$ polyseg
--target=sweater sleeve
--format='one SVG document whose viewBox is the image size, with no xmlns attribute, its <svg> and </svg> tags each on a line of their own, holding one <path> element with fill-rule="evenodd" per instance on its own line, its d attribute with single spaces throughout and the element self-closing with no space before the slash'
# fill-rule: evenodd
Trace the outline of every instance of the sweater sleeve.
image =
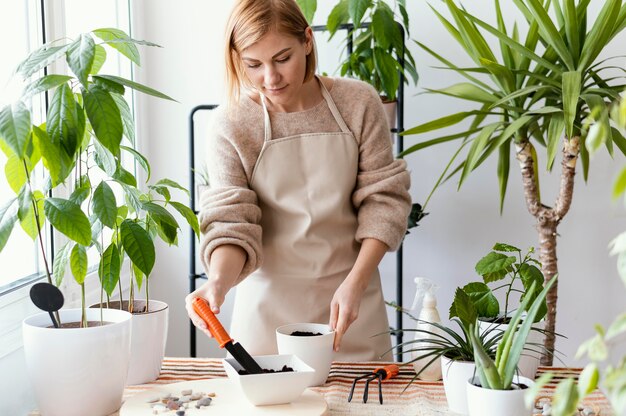
<svg viewBox="0 0 626 416">
<path fill-rule="evenodd" d="M 363 120 L 359 143 L 359 169 L 355 190 L 352 196 L 352 201 L 358 212 L 358 226 L 356 238 L 359 243 L 366 238 L 374 238 L 388 245 L 391 251 L 397 250 L 406 232 L 408 216 L 411 208 L 411 198 L 408 191 L 410 187 L 410 176 L 406 168 L 406 162 L 393 156 L 389 126 L 379 97 L 374 89 L 368 86 L 367 91 L 367 103 L 363 116 Z"/>
<path fill-rule="evenodd" d="M 206 271 L 209 272 L 211 253 L 218 247 L 225 244 L 230 244 L 239 246 L 245 250 L 248 255 L 242 271 L 235 283 L 239 283 L 262 264 L 262 252 L 261 248 L 262 234 L 260 223 L 261 215 L 256 193 L 250 189 L 243 165 L 235 146 L 223 127 L 218 124 L 225 121 L 218 112 L 214 118 L 211 136 L 207 146 L 207 158 L 206 162 L 210 185 L 204 188 L 200 195 L 200 220 L 202 239 L 200 247 L 202 263 Z"/>
</svg>

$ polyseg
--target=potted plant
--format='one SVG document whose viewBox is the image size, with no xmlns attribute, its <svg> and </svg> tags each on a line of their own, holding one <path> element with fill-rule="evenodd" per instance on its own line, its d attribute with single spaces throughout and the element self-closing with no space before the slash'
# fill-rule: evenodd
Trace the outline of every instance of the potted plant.
<svg viewBox="0 0 626 416">
<path fill-rule="evenodd" d="M 557 244 L 558 226 L 569 211 L 573 194 L 575 174 L 579 158 L 585 180 L 589 169 L 589 152 L 604 145 L 612 155 L 616 146 L 622 153 L 626 153 L 626 140 L 620 132 L 610 126 L 608 117 L 610 104 L 621 91 L 618 78 L 607 78 L 604 71 L 611 65 L 606 60 L 595 62 L 612 39 L 626 27 L 626 14 L 622 0 L 606 0 L 596 20 L 589 19 L 588 9 L 590 2 L 519 0 L 513 2 L 527 21 L 528 31 L 516 26 L 507 28 L 497 0 L 494 4 L 497 20 L 497 26 L 491 25 L 461 8 L 452 0 L 445 0 L 453 21 L 434 10 L 437 17 L 474 62 L 473 67 L 461 68 L 421 43 L 422 48 L 450 69 L 464 77 L 467 81 L 429 92 L 447 95 L 476 103 L 476 108 L 442 117 L 407 130 L 406 135 L 422 134 L 455 125 L 466 119 L 472 120 L 470 127 L 416 144 L 406 150 L 404 155 L 438 144 L 460 139 L 459 147 L 435 185 L 435 190 L 443 180 L 458 173 L 460 187 L 472 171 L 491 157 L 498 157 L 498 176 L 501 211 L 506 193 L 513 147 L 519 164 L 527 208 L 537 223 L 542 271 L 546 280 L 551 280 L 557 273 Z M 551 207 L 545 196 L 539 193 L 539 153 L 536 144 L 546 149 L 543 164 L 551 172 L 558 152 L 562 155 L 558 195 Z M 556 284 L 547 297 L 546 335 L 544 345 L 549 353 L 541 358 L 543 365 L 551 365 L 554 352 L 557 292 Z M 463 149 L 468 150 L 464 158 L 457 159 Z M 494 42 L 488 42 L 484 34 L 492 35 Z M 501 57 L 496 56 L 496 42 L 499 46 Z"/>
<path fill-rule="evenodd" d="M 533 323 L 550 288 L 557 279 L 551 279 L 536 298 L 525 297 L 521 305 L 511 319 L 509 326 L 502 336 L 497 348 L 495 360 L 489 355 L 491 351 L 483 349 L 477 341 L 476 331 L 471 330 L 469 333 L 473 343 L 477 377 L 472 377 L 467 380 L 467 390 L 468 410 L 470 416 L 532 416 L 532 409 L 524 399 L 524 390 L 532 386 L 532 380 L 516 375 L 518 364 Z M 534 281 L 531 286 L 531 293 L 538 285 Z M 526 310 L 526 317 L 522 318 Z"/>
<path fill-rule="evenodd" d="M 400 329 L 391 332 L 403 332 L 415 335 L 414 339 L 404 342 L 396 347 L 402 347 L 403 351 L 412 355 L 412 359 L 407 364 L 419 361 L 426 362 L 422 369 L 416 373 L 415 379 L 431 364 L 441 359 L 442 372 L 444 388 L 449 408 L 456 413 L 467 414 L 466 383 L 475 371 L 473 342 L 479 342 L 485 351 L 491 351 L 495 354 L 496 346 L 502 335 L 496 332 L 492 333 L 491 329 L 472 338 L 469 332 L 476 331 L 478 314 L 474 304 L 471 299 L 461 288 L 457 288 L 450 310 L 450 320 L 460 328 L 456 330 L 438 322 L 426 322 L 418 319 L 397 305 L 388 304 L 405 313 L 410 318 L 418 323 L 429 324 L 425 326 L 418 325 L 415 329 Z M 424 329 L 429 327 L 433 329 Z"/>
<path fill-rule="evenodd" d="M 148 290 L 147 280 L 155 261 L 154 240 L 157 235 L 169 244 L 176 243 L 179 226 L 166 207 L 172 207 L 183 215 L 195 230 L 199 232 L 197 219 L 189 208 L 171 199 L 170 188 L 182 188 L 173 181 L 164 179 L 148 187 L 147 193 L 139 189 L 135 175 L 125 168 L 124 159 L 131 158 L 150 175 L 150 163 L 135 149 L 134 120 L 123 93 L 129 88 L 165 99 L 172 99 L 157 91 L 125 78 L 98 73 L 107 57 L 106 45 L 139 64 L 138 44 L 155 46 L 149 42 L 134 40 L 119 29 L 101 29 L 81 35 L 73 41 L 66 39 L 49 43 L 30 54 L 15 71 L 27 79 L 56 61 L 64 59 L 74 75 L 50 74 L 34 79 L 26 88 L 20 101 L 0 110 L 0 146 L 8 158 L 7 180 L 17 195 L 0 212 L 0 248 L 6 244 L 17 221 L 33 240 L 39 240 L 48 283 L 60 285 L 68 265 L 81 290 L 81 309 L 61 310 L 58 316 L 64 325 L 76 320 L 78 329 L 52 329 L 47 315 L 37 315 L 23 321 L 24 345 L 27 365 L 39 407 L 44 414 L 85 415 L 105 415 L 119 408 L 129 365 L 131 321 L 129 312 L 107 308 L 89 309 L 86 304 L 85 287 L 90 265 L 86 250 L 95 249 L 99 255 L 97 271 L 101 287 L 101 303 L 108 302 L 117 287 L 121 293 L 120 273 L 126 256 L 131 278 Z M 53 92 L 45 122 L 36 124 L 27 105 L 29 97 L 49 90 Z M 42 234 L 47 220 L 55 231 L 67 236 L 68 242 L 57 251 L 51 269 Z M 33 180 L 34 172 L 40 169 L 46 176 L 42 184 Z M 130 311 L 136 311 L 133 282 L 131 282 Z M 73 189 L 68 198 L 52 196 L 62 189 Z"/>
<path fill-rule="evenodd" d="M 479 332 L 483 333 L 488 329 L 503 332 L 507 329 L 512 313 L 510 300 L 513 295 L 519 294 L 520 305 L 525 297 L 530 297 L 531 301 L 539 295 L 544 280 L 540 269 L 541 265 L 537 260 L 533 258 L 534 248 L 530 248 L 524 256 L 519 248 L 508 244 L 496 243 L 491 251 L 477 262 L 475 269 L 484 281 L 476 282 L 470 282 L 463 287 L 463 291 L 470 296 L 478 312 L 478 322 Z M 542 341 L 543 335 L 543 320 L 548 310 L 544 299 L 533 322 L 533 330 L 529 334 L 525 348 L 525 352 L 520 359 L 519 370 L 522 375 L 530 379 L 534 379 L 543 347 Z M 496 296 L 495 291 L 504 290 L 504 307 L 502 308 Z M 531 291 L 534 282 L 535 290 Z M 493 288 L 489 284 L 498 286 Z M 531 306 L 530 302 L 527 307 Z"/>
<path fill-rule="evenodd" d="M 416 84 L 418 77 L 414 58 L 404 42 L 405 35 L 410 37 L 409 20 L 405 0 L 394 1 L 393 8 L 384 0 L 340 0 L 331 11 L 327 20 L 327 26 L 331 39 L 342 25 L 351 23 L 353 28 L 349 31 L 345 43 L 347 47 L 348 39 L 353 39 L 353 49 L 340 64 L 340 75 L 354 77 L 370 84 L 378 91 L 385 106 L 390 126 L 395 126 L 396 97 L 400 81 L 400 73 L 404 74 L 404 79 L 407 84 L 409 75 Z M 309 2 L 301 1 L 301 5 L 311 16 L 315 9 Z"/>
</svg>

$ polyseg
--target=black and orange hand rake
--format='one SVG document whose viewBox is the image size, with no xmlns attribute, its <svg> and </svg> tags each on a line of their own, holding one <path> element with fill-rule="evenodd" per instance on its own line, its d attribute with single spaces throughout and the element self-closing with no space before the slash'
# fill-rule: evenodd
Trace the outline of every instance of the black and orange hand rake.
<svg viewBox="0 0 626 416">
<path fill-rule="evenodd" d="M 361 380 L 366 379 L 363 396 L 363 403 L 366 403 L 368 399 L 369 386 L 370 382 L 376 379 L 378 380 L 378 392 L 380 405 L 383 404 L 382 385 L 382 381 L 390 379 L 398 375 L 399 371 L 398 365 L 393 364 L 380 368 L 379 368 L 370 373 L 357 377 L 353 382 L 348 398 L 348 402 L 351 402 L 357 382 Z"/>
</svg>

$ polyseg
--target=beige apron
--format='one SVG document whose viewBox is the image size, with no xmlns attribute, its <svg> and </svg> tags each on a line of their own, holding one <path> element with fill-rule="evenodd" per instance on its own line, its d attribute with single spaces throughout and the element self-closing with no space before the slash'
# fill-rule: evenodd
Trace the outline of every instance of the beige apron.
<svg viewBox="0 0 626 416">
<path fill-rule="evenodd" d="M 257 194 L 262 212 L 263 266 L 245 279 L 237 286 L 231 331 L 231 336 L 253 354 L 277 354 L 275 328 L 285 324 L 303 322 L 328 323 L 332 297 L 355 263 L 360 246 L 355 240 L 358 222 L 351 198 L 357 180 L 359 151 L 355 138 L 349 130 L 324 84 L 318 80 L 325 100 L 342 132 L 304 134 L 272 140 L 270 117 L 262 96 L 262 103 L 265 120 L 265 140 L 249 184 Z M 376 360 L 391 347 L 389 335 L 371 336 L 387 331 L 389 327 L 381 289 L 380 277 L 377 270 L 372 277 L 362 299 L 358 317 L 345 334 L 336 360 Z M 386 354 L 382 359 L 391 360 L 391 354 Z"/>
</svg>

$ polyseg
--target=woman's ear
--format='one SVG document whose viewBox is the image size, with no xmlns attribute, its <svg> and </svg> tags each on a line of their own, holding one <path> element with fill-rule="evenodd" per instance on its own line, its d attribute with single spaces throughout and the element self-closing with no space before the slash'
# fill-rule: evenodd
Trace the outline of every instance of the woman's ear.
<svg viewBox="0 0 626 416">
<path fill-rule="evenodd" d="M 305 29 L 305 49 L 306 55 L 308 55 L 312 52 L 313 46 L 313 32 L 310 26 Z"/>
</svg>

